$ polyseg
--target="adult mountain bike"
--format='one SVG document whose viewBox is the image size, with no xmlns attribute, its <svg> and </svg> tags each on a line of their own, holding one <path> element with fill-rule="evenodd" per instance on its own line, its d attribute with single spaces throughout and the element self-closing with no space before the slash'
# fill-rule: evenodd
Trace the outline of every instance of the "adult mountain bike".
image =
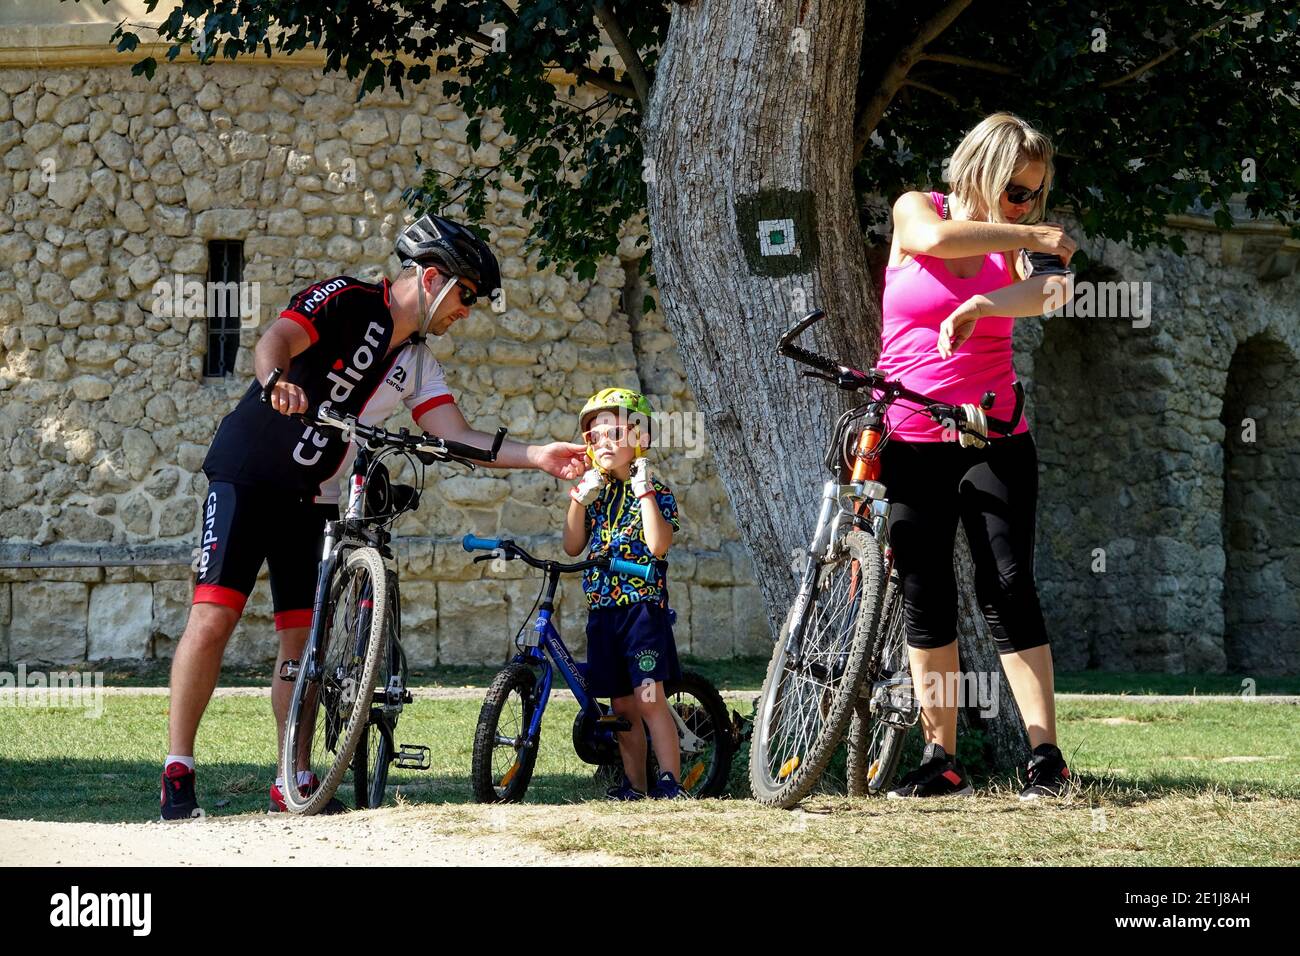
<svg viewBox="0 0 1300 956">
<path fill-rule="evenodd" d="M 402 429 L 397 432 L 363 424 L 324 405 L 297 417 L 309 426 L 335 428 L 358 446 L 349 480 L 346 507 L 338 520 L 327 522 L 309 635 L 299 660 L 285 660 L 279 677 L 294 684 L 281 752 L 285 805 L 291 813 L 310 815 L 325 807 L 351 770 L 356 809 L 381 806 L 391 763 L 405 769 L 426 770 L 430 765 L 427 746 L 395 743 L 395 730 L 402 708 L 413 700 L 407 686 L 407 660 L 401 644 L 401 601 L 391 528 L 400 516 L 419 507 L 425 465 L 451 461 L 473 467 L 473 461 L 494 462 L 507 430 L 500 427 L 489 450 Z M 405 457 L 419 476 L 419 487 L 392 483 L 385 460 L 396 456 Z M 293 784 L 299 770 L 312 771 L 321 783 L 310 793 Z M 277 368 L 268 379 L 261 393 L 265 402 L 281 373 Z"/>
<path fill-rule="evenodd" d="M 654 564 L 630 562 L 605 554 L 589 560 L 566 564 L 536 558 L 510 539 L 488 539 L 465 535 L 464 549 L 491 551 L 473 560 L 518 559 L 545 573 L 536 616 L 531 628 L 522 625 L 515 641 L 519 652 L 493 680 L 481 708 L 474 741 L 471 778 L 475 799 L 482 803 L 521 802 L 530 783 L 539 748 L 542 720 L 557 672 L 573 693 L 580 707 L 572 728 L 572 742 L 579 759 L 599 767 L 622 767 L 616 733 L 632 730 L 630 722 L 590 695 L 586 680 L 586 663 L 574 661 L 554 624 L 554 599 L 561 575 L 599 568 L 649 581 L 658 571 Z M 691 797 L 719 796 L 725 788 L 737 742 L 737 731 L 714 684 L 699 674 L 683 670 L 679 680 L 664 682 L 664 692 L 678 732 L 681 756 L 681 785 Z M 656 777 L 653 747 L 647 747 L 648 781 Z"/>
<path fill-rule="evenodd" d="M 880 476 L 880 454 L 889 439 L 884 412 L 896 402 L 906 402 L 939 423 L 964 446 L 983 446 L 991 432 L 1009 435 L 1020 420 L 1025 394 L 1017 381 L 1012 421 L 1006 422 L 987 416 L 997 396 L 987 391 L 979 404 L 944 404 L 886 378 L 876 370 L 860 371 L 794 344 L 799 335 L 826 315 L 821 309 L 808 314 L 780 337 L 776 352 L 810 368 L 801 374 L 826 381 L 845 391 L 868 393 L 868 400 L 839 416 L 822 463 L 834 477 L 823 486 L 815 532 L 803 554 L 800 586 L 777 641 L 756 709 L 750 756 L 750 787 L 760 803 L 790 808 L 812 792 L 844 735 L 849 730 L 848 779 L 851 794 L 879 793 L 892 781 L 907 733 L 920 717 L 920 707 L 912 686 L 903 629 L 902 598 L 887 538 L 889 500 Z"/>
</svg>

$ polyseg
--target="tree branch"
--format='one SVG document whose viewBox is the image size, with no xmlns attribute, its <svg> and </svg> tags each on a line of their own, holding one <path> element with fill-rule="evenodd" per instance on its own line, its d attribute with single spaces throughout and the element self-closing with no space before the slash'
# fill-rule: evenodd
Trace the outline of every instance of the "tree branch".
<svg viewBox="0 0 1300 956">
<path fill-rule="evenodd" d="M 1172 56 L 1184 48 L 1179 45 L 1175 45 L 1127 74 L 1123 76 L 1099 83 L 1098 88 L 1111 88 L 1130 81 L 1144 74 Z M 1229 17 L 1224 17 L 1193 34 L 1186 42 L 1191 43 L 1228 22 L 1233 18 Z"/>
<path fill-rule="evenodd" d="M 948 0 L 933 17 L 921 25 L 914 37 L 902 48 L 886 69 L 875 90 L 859 110 L 854 126 L 854 163 L 860 159 L 873 132 L 894 96 L 903 84 L 911 67 L 918 61 L 925 46 L 939 36 L 970 4 L 972 0 Z"/>
<path fill-rule="evenodd" d="M 648 108 L 649 90 L 649 82 L 643 62 L 622 26 L 605 0 L 598 0 L 594 5 L 595 13 L 623 61 L 625 69 L 643 109 Z"/>
<path fill-rule="evenodd" d="M 597 71 L 588 67 L 580 67 L 573 73 L 577 78 L 590 85 L 630 100 L 637 98 L 637 92 L 632 85 L 604 77 Z M 464 34 L 467 38 L 491 50 L 494 39 L 481 32 Z M 518 14 L 507 6 L 503 8 L 512 15 L 516 24 L 518 23 Z M 553 66 L 547 68 L 565 71 L 563 67 Z"/>
<path fill-rule="evenodd" d="M 905 87 L 910 87 L 922 90 L 941 97 L 958 107 L 961 105 L 958 99 L 954 96 L 938 89 L 923 82 L 913 79 L 905 79 L 902 85 Z"/>
<path fill-rule="evenodd" d="M 950 54 L 938 53 L 922 53 L 918 60 L 936 62 L 982 70 L 1002 75 L 1015 75 L 1016 71 L 1009 67 L 999 64 Z"/>
</svg>

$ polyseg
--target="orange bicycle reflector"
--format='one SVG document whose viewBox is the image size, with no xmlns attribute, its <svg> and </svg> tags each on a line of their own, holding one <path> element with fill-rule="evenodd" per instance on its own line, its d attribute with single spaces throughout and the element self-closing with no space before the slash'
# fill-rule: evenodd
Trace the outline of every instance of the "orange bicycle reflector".
<svg viewBox="0 0 1300 956">
<path fill-rule="evenodd" d="M 705 770 L 704 762 L 700 762 L 691 768 L 690 772 L 686 774 L 681 783 L 683 789 L 690 790 L 699 781 Z"/>
<path fill-rule="evenodd" d="M 797 755 L 792 757 L 783 764 L 779 770 L 777 775 L 779 779 L 784 779 L 789 777 L 798 767 L 801 761 L 799 756 Z"/>
</svg>

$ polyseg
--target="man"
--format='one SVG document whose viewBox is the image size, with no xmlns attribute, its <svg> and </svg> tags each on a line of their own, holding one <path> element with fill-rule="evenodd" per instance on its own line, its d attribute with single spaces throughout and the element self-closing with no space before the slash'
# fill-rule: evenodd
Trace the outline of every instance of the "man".
<svg viewBox="0 0 1300 956">
<path fill-rule="evenodd" d="M 195 795 L 194 742 L 200 721 L 218 679 L 223 654 L 264 561 L 268 562 L 279 651 L 272 683 L 272 704 L 281 741 L 293 685 L 275 678 L 283 661 L 299 657 L 309 631 L 325 521 L 338 517 L 339 478 L 348 473 L 355 448 L 334 429 L 316 429 L 289 417 L 326 402 L 337 412 L 356 416 L 363 424 L 378 424 L 404 404 L 420 429 L 444 439 L 489 448 L 492 437 L 471 429 L 448 390 L 441 367 L 423 343 L 426 335 L 443 335 L 467 314 L 480 294 L 494 294 L 500 285 L 499 265 L 488 246 L 468 229 L 440 217 L 426 215 L 403 230 L 395 246 L 402 269 L 396 281 L 371 284 L 341 275 L 298 292 L 255 347 L 255 380 L 234 410 L 222 420 L 204 463 L 210 489 L 201 507 L 202 541 L 193 605 L 172 666 L 169 729 L 170 743 L 162 777 L 161 814 L 165 821 L 202 815 Z M 561 479 L 575 479 L 584 472 L 584 445 L 561 442 L 538 446 L 506 440 L 493 467 L 536 468 Z M 277 780 L 270 790 L 270 810 L 283 812 L 285 784 L 309 794 L 319 783 L 304 770 L 296 781 Z M 263 384 L 277 368 L 284 370 L 266 405 L 260 400 Z"/>
</svg>

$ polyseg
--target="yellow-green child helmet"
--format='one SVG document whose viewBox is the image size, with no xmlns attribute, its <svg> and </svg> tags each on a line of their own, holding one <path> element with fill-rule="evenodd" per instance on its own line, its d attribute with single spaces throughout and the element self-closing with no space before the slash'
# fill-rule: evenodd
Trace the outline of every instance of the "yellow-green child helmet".
<svg viewBox="0 0 1300 956">
<path fill-rule="evenodd" d="M 584 405 L 579 416 L 580 431 L 585 433 L 591 418 L 601 411 L 624 411 L 632 424 L 636 425 L 648 440 L 651 435 L 651 423 L 653 411 L 645 396 L 633 390 L 618 387 L 604 388 L 591 396 Z M 636 450 L 638 457 L 643 453 L 639 444 Z M 587 455 L 594 461 L 590 447 Z"/>
</svg>

